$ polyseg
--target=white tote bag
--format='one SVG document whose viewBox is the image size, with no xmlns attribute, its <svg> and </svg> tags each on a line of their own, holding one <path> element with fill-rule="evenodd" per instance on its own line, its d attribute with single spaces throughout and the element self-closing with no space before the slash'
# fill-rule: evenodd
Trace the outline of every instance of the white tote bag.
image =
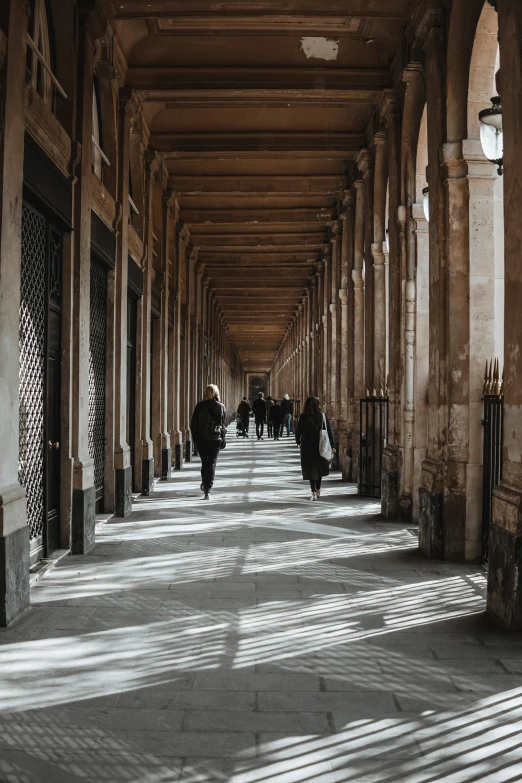
<svg viewBox="0 0 522 783">
<path fill-rule="evenodd" d="M 326 418 L 324 412 L 322 415 L 322 427 L 320 432 L 319 449 L 320 456 L 327 460 L 327 461 L 331 461 L 333 457 L 333 453 L 330 441 L 328 434 L 326 423 Z"/>
</svg>

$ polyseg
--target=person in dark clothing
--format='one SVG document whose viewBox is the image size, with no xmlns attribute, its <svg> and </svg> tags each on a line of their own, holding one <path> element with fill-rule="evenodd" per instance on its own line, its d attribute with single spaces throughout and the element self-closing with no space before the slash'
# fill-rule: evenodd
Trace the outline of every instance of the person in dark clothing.
<svg viewBox="0 0 522 783">
<path fill-rule="evenodd" d="M 274 436 L 272 421 L 271 422 L 270 412 L 273 405 L 275 401 L 269 394 L 266 398 L 267 412 L 267 435 L 269 439 Z"/>
<path fill-rule="evenodd" d="M 271 407 L 268 416 L 269 416 L 269 420 L 273 428 L 274 439 L 279 441 L 281 424 L 283 416 L 283 410 L 281 406 L 276 399 Z"/>
<path fill-rule="evenodd" d="M 216 385 L 212 384 L 206 388 L 203 400 L 196 404 L 192 417 L 190 427 L 191 433 L 201 459 L 201 489 L 204 493 L 204 499 L 208 500 L 214 482 L 217 459 L 226 433 L 226 410 L 224 406 L 219 400 L 219 390 Z"/>
<path fill-rule="evenodd" d="M 287 433 L 287 437 L 291 436 L 290 435 L 293 415 L 293 401 L 290 399 L 288 394 L 285 394 L 283 399 L 281 403 L 283 415 L 280 431 L 281 436 L 283 435 L 283 431 L 286 423 Z"/>
<path fill-rule="evenodd" d="M 245 395 L 240 403 L 237 410 L 238 415 L 242 426 L 243 436 L 245 437 L 249 437 L 248 433 L 249 429 L 249 420 L 251 408 Z"/>
<path fill-rule="evenodd" d="M 259 440 L 263 439 L 264 427 L 267 415 L 267 406 L 263 392 L 259 392 L 257 399 L 253 402 L 252 409 L 254 413 L 256 428 L 257 439 Z"/>
<path fill-rule="evenodd" d="M 312 493 L 309 500 L 318 500 L 320 496 L 322 477 L 329 475 L 329 462 L 320 455 L 319 446 L 321 430 L 325 421 L 332 450 L 334 446 L 334 440 L 329 421 L 326 416 L 322 413 L 319 398 L 310 396 L 306 401 L 303 414 L 300 416 L 295 435 L 296 443 L 301 451 L 301 463 L 303 479 L 309 480 Z"/>
</svg>

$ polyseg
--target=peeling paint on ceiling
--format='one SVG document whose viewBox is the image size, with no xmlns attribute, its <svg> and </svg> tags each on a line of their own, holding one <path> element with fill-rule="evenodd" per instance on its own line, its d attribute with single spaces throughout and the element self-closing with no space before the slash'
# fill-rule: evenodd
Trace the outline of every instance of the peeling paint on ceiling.
<svg viewBox="0 0 522 783">
<path fill-rule="evenodd" d="M 312 58 L 325 60 L 328 61 L 337 59 L 339 48 L 339 39 L 328 37 L 315 37 L 305 36 L 301 38 L 301 49 L 305 54 L 308 59 Z"/>
</svg>

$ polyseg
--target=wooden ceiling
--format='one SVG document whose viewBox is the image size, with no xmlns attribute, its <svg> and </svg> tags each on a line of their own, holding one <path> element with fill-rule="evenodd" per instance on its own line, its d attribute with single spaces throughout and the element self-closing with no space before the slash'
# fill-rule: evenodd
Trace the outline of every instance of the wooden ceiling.
<svg viewBox="0 0 522 783">
<path fill-rule="evenodd" d="M 331 220 L 336 217 L 341 190 L 351 183 L 354 156 L 366 141 L 366 130 L 382 91 L 390 84 L 389 67 L 409 14 L 410 0 L 150 0 L 117 0 L 115 27 L 129 66 L 127 83 L 141 94 L 143 109 L 151 134 L 151 146 L 165 154 L 172 189 L 179 193 L 182 220 L 188 224 L 246 370 L 268 371 L 281 340 L 329 236 Z"/>
</svg>

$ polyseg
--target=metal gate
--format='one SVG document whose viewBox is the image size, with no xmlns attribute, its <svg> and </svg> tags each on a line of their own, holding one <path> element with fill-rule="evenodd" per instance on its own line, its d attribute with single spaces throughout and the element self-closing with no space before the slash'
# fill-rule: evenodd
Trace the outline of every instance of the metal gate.
<svg viewBox="0 0 522 783">
<path fill-rule="evenodd" d="M 360 452 L 359 483 L 358 492 L 362 496 L 381 498 L 381 478 L 383 450 L 386 444 L 388 425 L 388 398 L 372 396 L 360 400 Z"/>
<path fill-rule="evenodd" d="M 19 391 L 20 396 L 19 443 L 19 481 L 26 491 L 27 501 L 27 515 L 32 549 L 40 549 L 43 555 L 43 543 L 45 512 L 44 448 L 45 440 L 45 379 L 46 345 L 47 295 L 46 277 L 47 221 L 24 203 L 22 212 L 20 329 L 19 336 L 20 360 Z"/>
<path fill-rule="evenodd" d="M 96 510 L 100 512 L 103 508 L 105 461 L 105 403 L 106 381 L 106 342 L 107 320 L 107 272 L 106 267 L 95 259 L 91 257 L 90 282 L 90 325 L 89 348 L 89 423 L 88 440 L 89 454 L 94 461 L 94 482 L 96 497 Z"/>
<path fill-rule="evenodd" d="M 486 370 L 483 399 L 484 407 L 483 430 L 483 482 L 482 505 L 482 557 L 487 560 L 489 532 L 492 514 L 493 488 L 501 483 L 503 462 L 502 458 L 503 442 L 503 422 L 504 400 L 502 386 L 499 376 L 498 360 L 492 371 L 492 362 Z"/>
<path fill-rule="evenodd" d="M 59 547 L 60 421 L 61 330 L 62 234 L 45 216 L 24 201 L 22 213 L 21 248 L 21 285 L 19 337 L 19 481 L 26 491 L 28 524 L 31 546 L 31 563 Z"/>
</svg>

